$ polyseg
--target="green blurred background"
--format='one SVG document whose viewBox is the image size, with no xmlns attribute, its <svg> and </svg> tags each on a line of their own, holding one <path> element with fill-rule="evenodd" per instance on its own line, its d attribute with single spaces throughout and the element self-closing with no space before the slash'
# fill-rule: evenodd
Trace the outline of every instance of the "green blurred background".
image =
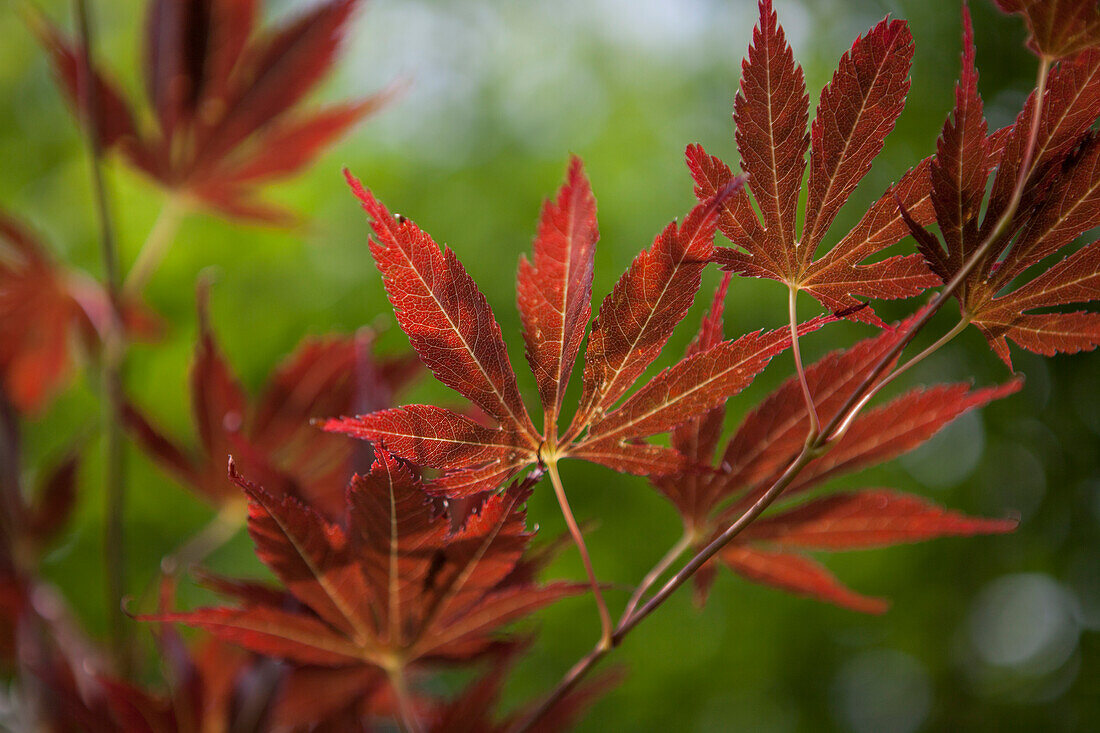
<svg viewBox="0 0 1100 733">
<path fill-rule="evenodd" d="M 594 297 L 601 299 L 640 248 L 694 202 L 682 150 L 693 141 L 731 162 L 736 158 L 729 114 L 757 9 L 749 0 L 560 0 L 556 2 L 372 0 L 354 23 L 338 72 L 321 92 L 326 100 L 365 95 L 398 78 L 410 82 L 406 92 L 298 179 L 269 192 L 307 217 L 308 226 L 296 233 L 240 226 L 201 214 L 190 217 L 148 291 L 153 305 L 172 325 L 163 343 L 133 349 L 126 381 L 134 398 L 178 436 L 191 437 L 186 378 L 195 331 L 194 282 L 209 267 L 217 274 L 212 303 L 215 326 L 231 361 L 253 390 L 303 335 L 375 326 L 387 351 L 408 347 L 394 322 L 366 246 L 366 223 L 339 175 L 345 164 L 399 211 L 454 248 L 494 306 L 527 394 L 535 394 L 525 369 L 514 298 L 516 260 L 530 245 L 540 201 L 557 188 L 570 152 L 583 156 L 601 208 Z M 962 419 L 923 448 L 894 464 L 834 482 L 837 487 L 889 486 L 914 491 L 962 511 L 1023 519 L 1014 536 L 950 540 L 832 557 L 828 565 L 857 590 L 892 598 L 894 608 L 882 617 L 868 617 L 750 585 L 722 573 L 702 612 L 682 593 L 632 634 L 614 657 L 630 676 L 594 708 L 581 730 L 911 731 L 918 730 L 1091 729 L 1100 711 L 1100 425 L 1099 354 L 1044 360 L 1019 351 L 1016 367 L 1028 376 L 1022 393 Z M 0 205 L 33 224 L 61 257 L 93 272 L 99 271 L 85 150 L 40 51 L 13 10 L 0 13 Z M 918 0 L 775 0 L 814 100 L 852 39 L 887 13 L 909 20 L 917 44 L 910 103 L 878 160 L 833 229 L 838 233 L 909 166 L 932 151 L 958 76 L 959 3 Z M 623 585 L 635 583 L 680 532 L 675 512 L 642 480 L 570 463 L 563 474 L 578 517 L 598 522 L 589 540 L 600 578 Z M 160 558 L 210 519 L 208 510 L 136 452 L 129 457 L 128 551 L 130 592 L 140 597 L 155 580 Z M 94 442 L 82 471 L 80 507 L 73 528 L 44 565 L 95 634 L 103 634 L 100 468 Z M 1036 60 L 1023 49 L 1023 23 L 997 14 L 988 0 L 974 0 L 981 84 L 991 128 L 1010 123 L 1033 82 Z M 591 598 L 579 598 L 540 614 L 538 641 L 507 689 L 513 703 L 546 690 L 592 644 L 598 628 Z M 27 426 L 28 466 L 40 465 L 97 422 L 94 381 L 80 376 L 58 402 Z M 101 39 L 99 54 L 130 90 L 137 90 L 142 0 L 93 2 Z M 125 263 L 132 261 L 164 198 L 158 190 L 118 164 L 108 176 Z M 1008 373 L 973 330 L 918 369 L 910 382 L 974 378 L 979 385 L 1003 381 Z M 736 280 L 728 301 L 728 335 L 784 323 L 785 292 L 776 283 Z M 790 357 L 778 359 L 750 390 L 730 401 L 731 423 L 791 372 Z M 243 533 L 209 560 L 221 572 L 261 574 Z M 845 323 L 805 339 L 810 358 L 870 333 Z M 565 529 L 551 493 L 543 490 L 530 503 L 530 520 L 550 537 Z M 681 352 L 698 320 L 702 297 L 659 365 Z M 583 578 L 576 552 L 566 551 L 548 575 Z M 454 399 L 427 379 L 411 395 L 417 401 Z M 68 2 L 41 2 L 51 16 L 69 25 Z M 306 3 L 268 2 L 267 14 L 276 18 Z M 882 314 L 898 318 L 918 303 L 884 305 Z M 182 603 L 203 601 L 201 591 L 184 588 Z M 948 312 L 936 324 L 940 333 L 953 322 Z M 619 608 L 627 593 L 610 593 Z"/>
</svg>

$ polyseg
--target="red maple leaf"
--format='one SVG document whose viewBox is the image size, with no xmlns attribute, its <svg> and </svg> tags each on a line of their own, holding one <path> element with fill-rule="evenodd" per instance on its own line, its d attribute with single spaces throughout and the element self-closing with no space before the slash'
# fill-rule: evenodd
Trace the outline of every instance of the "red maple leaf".
<svg viewBox="0 0 1100 733">
<path fill-rule="evenodd" d="M 72 360 L 73 333 L 79 334 L 90 350 L 97 350 L 109 325 L 112 310 L 107 292 L 90 277 L 63 267 L 50 256 L 44 244 L 28 228 L 0 211 L 0 379 L 4 393 L 20 412 L 40 410 L 65 382 Z M 132 297 L 121 303 L 123 325 L 130 338 L 152 338 L 160 332 L 159 320 Z"/>
<path fill-rule="evenodd" d="M 334 517 L 343 511 L 343 485 L 353 468 L 355 444 L 330 436 L 310 425 L 310 420 L 343 414 L 350 410 L 376 408 L 392 404 L 393 395 L 420 372 L 416 359 L 402 356 L 381 359 L 370 354 L 371 338 L 366 331 L 354 337 L 338 336 L 305 339 L 273 373 L 255 401 L 250 399 L 222 354 L 211 328 L 207 311 L 208 291 L 204 284 L 198 292 L 199 336 L 190 380 L 193 416 L 199 439 L 199 450 L 192 454 L 156 429 L 136 407 L 128 405 L 124 415 L 128 428 L 147 453 L 189 487 L 216 505 L 239 504 L 243 521 L 243 496 L 225 477 L 225 462 L 230 453 L 251 474 L 262 479 L 268 492 L 305 497 L 320 510 Z M 370 464 L 369 452 L 360 462 Z"/>
<path fill-rule="evenodd" d="M 349 128 L 386 101 L 387 92 L 309 113 L 300 112 L 301 101 L 327 74 L 336 59 L 343 30 L 359 0 L 326 0 L 275 28 L 261 31 L 256 26 L 264 4 L 256 0 L 150 0 L 147 13 L 144 64 L 145 86 L 154 126 L 141 125 L 122 91 L 108 76 L 95 69 L 95 127 L 103 147 L 117 149 L 131 165 L 186 199 L 236 218 L 279 224 L 294 221 L 288 210 L 256 200 L 259 185 L 298 173 Z M 82 87 L 82 49 L 43 19 L 34 16 L 32 25 L 48 51 L 61 87 L 73 107 L 87 122 L 90 98 Z"/>
<path fill-rule="evenodd" d="M 543 409 L 543 430 L 536 429 L 523 403 L 498 325 L 486 300 L 449 247 L 443 251 L 409 219 L 395 217 L 354 179 L 348 178 L 372 220 L 375 237 L 370 246 L 400 324 L 423 362 L 439 380 L 467 398 L 496 423 L 489 427 L 456 412 L 429 405 L 414 405 L 327 422 L 326 429 L 382 442 L 389 451 L 419 465 L 443 471 L 430 489 L 453 498 L 494 489 L 529 465 L 544 464 L 554 473 L 558 459 L 578 458 L 639 475 L 680 472 L 690 465 L 677 450 L 644 442 L 721 403 L 744 388 L 791 339 L 786 330 L 753 333 L 736 340 L 723 341 L 663 371 L 620 403 L 621 399 L 657 357 L 699 290 L 702 271 L 711 259 L 718 207 L 740 184 L 735 181 L 692 211 L 681 224 L 670 223 L 650 248 L 641 252 L 605 299 L 588 337 L 579 406 L 566 430 L 557 432 L 562 398 L 589 319 L 596 223 L 595 202 L 579 161 L 574 159 L 557 199 L 544 205 L 531 261 L 520 261 L 518 297 L 529 361 L 536 378 Z M 820 327 L 827 319 L 818 319 L 802 326 L 803 333 Z"/>
<path fill-rule="evenodd" d="M 973 28 L 964 6 L 963 72 L 957 89 L 955 107 L 937 143 L 937 155 L 932 167 L 932 196 L 942 242 L 916 222 L 910 222 L 919 247 L 930 267 L 945 282 L 952 278 L 989 237 L 997 236 L 981 263 L 973 269 L 956 292 L 964 318 L 981 329 L 994 350 L 1011 369 L 1008 339 L 1030 351 L 1046 355 L 1092 350 L 1100 342 L 1100 313 L 1052 311 L 1070 304 L 1087 302 L 1100 296 L 1100 247 L 1093 242 L 1021 285 L 1019 279 L 1043 261 L 1072 244 L 1081 235 L 1100 224 L 1100 139 L 1090 129 L 1100 115 L 1100 50 L 1089 50 L 1059 64 L 1050 75 L 1042 100 L 1033 93 L 1012 127 L 987 138 L 982 101 L 977 89 Z M 1034 163 L 1011 221 L 997 233 L 997 228 L 1008 207 L 1020 174 L 1023 152 L 1032 133 L 1036 104 L 1043 104 L 1035 137 Z M 987 206 L 983 210 L 990 173 L 997 168 Z"/>
<path fill-rule="evenodd" d="M 1068 58 L 1086 49 L 1100 46 L 1100 11 L 1095 0 L 995 0 L 996 5 L 1005 13 L 1017 13 L 1024 18 L 1031 35 L 1028 44 L 1033 51 L 1052 60 Z"/>
<path fill-rule="evenodd" d="M 770 513 L 749 526 L 717 556 L 729 568 L 748 579 L 862 611 L 879 612 L 886 608 L 884 601 L 859 595 L 842 586 L 826 569 L 801 553 L 806 550 L 830 551 L 876 547 L 952 535 L 969 535 L 1011 531 L 1017 524 L 1012 521 L 974 518 L 948 511 L 917 497 L 880 488 L 829 495 Z M 746 510 L 778 479 L 802 448 L 810 425 L 798 378 L 789 379 L 746 416 L 718 459 L 716 472 L 690 472 L 658 479 L 654 484 L 680 511 L 691 546 L 699 551 Z M 918 388 L 860 416 L 830 450 L 809 463 L 787 489 L 787 496 L 815 488 L 830 478 L 883 462 L 918 447 L 960 414 L 1020 389 L 1019 380 L 1000 387 L 974 390 L 963 384 Z M 833 352 L 806 369 L 806 379 L 822 420 L 831 420 L 852 393 L 870 374 L 872 367 L 904 336 L 905 323 L 845 350 Z M 701 464 L 714 464 L 725 409 L 719 408 L 675 430 L 672 444 Z M 691 350 L 721 337 L 721 288 Z M 714 564 L 707 564 L 695 577 L 701 602 L 714 578 Z"/>
<path fill-rule="evenodd" d="M 894 198 L 900 196 L 916 219 L 931 220 L 927 160 L 909 172 L 876 202 L 850 232 L 819 258 L 814 259 L 837 213 L 870 168 L 905 105 L 913 47 L 911 33 L 903 21 L 885 19 L 855 41 L 822 94 L 809 136 L 806 132 L 809 108 L 802 68 L 797 65 L 770 0 L 760 0 L 760 20 L 742 68 L 742 78 L 733 116 L 742 167 L 749 176 L 747 188 L 732 195 L 723 205 L 718 227 L 736 248 L 718 248 L 716 258 L 723 268 L 743 275 L 776 279 L 795 291 L 806 291 L 832 312 L 846 311 L 861 305 L 857 297 L 898 298 L 914 296 L 937 282 L 916 256 L 894 256 L 871 263 L 867 260 L 909 235 Z M 733 177 L 729 167 L 694 144 L 686 152 L 699 200 L 708 200 Z M 808 189 L 802 231 L 797 230 L 798 204 L 810 151 Z M 881 324 L 870 309 L 860 309 L 856 318 Z"/>
<path fill-rule="evenodd" d="M 354 676 L 365 666 L 392 674 L 432 661 L 467 661 L 497 649 L 499 628 L 564 597 L 578 593 L 583 586 L 561 582 L 538 586 L 531 582 L 523 569 L 523 554 L 533 536 L 526 531 L 523 505 L 530 492 L 531 479 L 486 498 L 459 530 L 453 530 L 447 510 L 432 501 L 408 466 L 379 448 L 370 474 L 354 477 L 347 489 L 347 510 L 341 524 L 332 523 L 293 497 L 277 498 L 230 472 L 249 498 L 249 530 L 261 560 L 279 577 L 298 607 L 289 609 L 282 595 L 245 585 L 234 591 L 244 604 L 237 608 L 211 608 L 157 615 L 150 620 L 179 622 L 205 629 L 215 636 L 261 654 L 283 658 L 298 664 L 344 669 Z"/>
</svg>

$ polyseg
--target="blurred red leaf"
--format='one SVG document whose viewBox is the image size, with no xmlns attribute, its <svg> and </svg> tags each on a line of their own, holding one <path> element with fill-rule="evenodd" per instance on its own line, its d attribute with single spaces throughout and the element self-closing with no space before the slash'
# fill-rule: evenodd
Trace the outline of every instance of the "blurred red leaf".
<svg viewBox="0 0 1100 733">
<path fill-rule="evenodd" d="M 113 310 L 106 291 L 87 275 L 69 270 L 54 260 L 38 237 L 22 224 L 0 211 L 0 376 L 5 393 L 19 411 L 28 412 L 40 411 L 65 383 L 71 366 L 74 337 L 80 335 L 91 350 L 97 350 Z M 150 338 L 159 335 L 159 320 L 138 301 L 128 298 L 121 305 L 124 327 L 131 338 Z"/>
<path fill-rule="evenodd" d="M 190 452 L 162 433 L 134 405 L 128 405 L 124 417 L 132 435 L 150 455 L 185 484 L 216 505 L 241 500 L 240 492 L 225 477 L 225 462 L 231 453 L 243 468 L 264 481 L 268 491 L 278 495 L 289 494 L 309 499 L 321 510 L 335 517 L 343 511 L 342 484 L 354 469 L 356 444 L 327 434 L 309 422 L 360 408 L 392 404 L 394 392 L 408 383 L 419 371 L 418 365 L 405 356 L 382 359 L 371 354 L 371 334 L 306 338 L 284 362 L 277 366 L 255 400 L 249 398 L 222 353 L 209 323 L 206 285 L 198 292 L 199 336 L 190 378 L 193 416 L 199 440 L 198 451 Z"/>
<path fill-rule="evenodd" d="M 301 112 L 301 101 L 330 71 L 336 59 L 343 32 L 359 0 L 326 0 L 271 29 L 256 28 L 262 5 L 258 0 L 150 0 L 147 12 L 144 63 L 145 94 L 156 124 L 151 128 L 138 125 L 127 97 L 101 70 L 93 70 L 98 110 L 90 111 L 82 87 L 82 49 L 39 16 L 32 17 L 32 26 L 50 55 L 54 70 L 71 105 L 85 121 L 93 112 L 103 147 L 117 149 L 130 164 L 170 190 L 230 217 L 282 225 L 294 222 L 290 211 L 256 200 L 260 184 L 297 174 L 345 132 L 388 100 L 388 92 L 313 112 Z"/>
</svg>

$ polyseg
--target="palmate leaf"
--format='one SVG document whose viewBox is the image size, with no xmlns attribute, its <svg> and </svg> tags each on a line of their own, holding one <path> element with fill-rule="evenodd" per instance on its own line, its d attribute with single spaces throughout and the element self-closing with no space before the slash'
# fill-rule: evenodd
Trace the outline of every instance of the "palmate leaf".
<svg viewBox="0 0 1100 733">
<path fill-rule="evenodd" d="M 470 660 L 495 649 L 499 627 L 564 597 L 578 593 L 582 587 L 567 582 L 536 586 L 522 573 L 514 574 L 532 535 L 526 531 L 523 504 L 529 494 L 531 479 L 485 499 L 459 530 L 453 530 L 448 512 L 433 504 L 408 466 L 379 448 L 370 474 L 355 477 L 347 489 L 347 513 L 340 524 L 332 523 L 293 497 L 277 498 L 233 473 L 233 477 L 249 497 L 249 530 L 260 558 L 278 577 L 301 609 L 289 609 L 286 603 L 261 593 L 245 592 L 240 608 L 212 608 L 158 615 L 151 620 L 179 622 L 202 628 L 225 641 L 301 664 L 340 668 L 390 668 L 395 658 L 409 665 L 430 660 Z"/>
<path fill-rule="evenodd" d="M 225 462 L 232 453 L 243 470 L 263 481 L 269 493 L 302 497 L 331 517 L 343 513 L 343 484 L 351 474 L 356 457 L 354 446 L 312 428 L 309 421 L 355 410 L 391 406 L 395 394 L 419 374 L 419 362 L 408 356 L 381 358 L 371 354 L 371 336 L 365 330 L 354 336 L 307 337 L 272 373 L 257 397 L 249 397 L 224 355 L 211 328 L 208 313 L 208 289 L 204 283 L 198 290 L 199 332 L 190 377 L 191 407 L 199 445 L 190 451 L 155 427 L 139 408 L 129 403 L 124 412 L 125 424 L 139 445 L 167 471 L 208 501 L 219 506 L 241 502 L 243 522 L 243 497 L 225 476 Z"/>
<path fill-rule="evenodd" d="M 31 18 L 34 29 L 49 53 L 56 76 L 70 104 L 86 122 L 93 112 L 102 147 L 119 150 L 127 162 L 165 187 L 227 216 L 272 224 L 289 224 L 295 220 L 290 212 L 255 198 L 261 184 L 298 173 L 345 132 L 388 100 L 387 92 L 309 113 L 300 112 L 301 101 L 326 76 L 335 61 L 344 29 L 359 0 L 326 0 L 272 29 L 257 29 L 263 3 L 257 0 L 150 0 L 147 11 L 143 72 L 147 98 L 156 126 L 151 130 L 136 123 L 131 104 L 113 81 L 99 70 L 93 70 L 98 110 L 91 111 L 82 86 L 81 48 L 40 17 Z"/>
<path fill-rule="evenodd" d="M 580 403 L 567 429 L 558 436 L 560 403 L 587 325 L 596 239 L 595 202 L 579 160 L 573 160 L 558 198 L 543 207 L 532 261 L 521 260 L 518 289 L 528 355 L 543 404 L 545 430 L 538 431 L 524 406 L 497 321 L 484 297 L 450 249 L 442 250 L 409 219 L 394 216 L 352 177 L 348 179 L 372 221 L 375 236 L 370 245 L 399 322 L 423 362 L 439 380 L 467 398 L 497 423 L 489 427 L 455 411 L 427 405 L 414 405 L 326 422 L 325 429 L 379 442 L 396 455 L 442 473 L 428 488 L 453 499 L 495 489 L 527 467 L 571 456 L 642 476 L 684 471 L 692 462 L 677 450 L 644 442 L 723 403 L 750 383 L 772 358 L 791 344 L 788 331 L 757 332 L 735 340 L 716 342 L 660 374 L 619 404 L 621 399 L 654 361 L 696 297 L 703 270 L 714 255 L 713 239 L 719 207 L 741 187 L 734 180 L 689 213 L 682 224 L 672 223 L 637 257 L 603 302 L 588 337 Z M 803 334 L 818 328 L 830 319 L 816 319 L 801 326 Z"/>
<path fill-rule="evenodd" d="M 993 242 L 987 254 L 955 292 L 964 317 L 980 329 L 996 353 L 1011 368 L 1009 340 L 1030 351 L 1046 355 L 1093 350 L 1100 342 L 1100 314 L 1051 310 L 1100 298 L 1100 248 L 1091 243 L 1023 284 L 1019 283 L 1032 269 L 1100 223 L 1100 140 L 1090 129 L 1100 115 L 1100 50 L 1091 49 L 1059 63 L 1048 78 L 1046 93 L 1041 100 L 1032 95 L 1012 127 L 987 138 L 974 63 L 973 29 L 965 9 L 963 67 L 954 110 L 943 129 L 932 169 L 932 194 L 943 244 L 916 221 L 909 222 L 929 267 L 946 283 L 988 238 L 994 236 L 1010 202 L 1038 103 L 1042 105 L 1032 169 L 1022 190 L 1021 204 Z M 990 174 L 1000 160 L 984 215 L 982 209 Z"/>
<path fill-rule="evenodd" d="M 821 257 L 816 255 L 837 213 L 869 169 L 902 110 L 909 87 L 908 75 L 913 51 L 911 34 L 904 22 L 885 19 L 854 43 L 823 92 L 807 137 L 808 101 L 802 69 L 797 65 L 770 0 L 760 0 L 760 20 L 742 68 L 742 78 L 734 109 L 736 139 L 744 170 L 749 174 L 748 190 L 737 193 L 725 202 L 718 228 L 736 247 L 717 249 L 716 258 L 724 269 L 748 276 L 770 278 L 808 293 L 833 312 L 858 308 L 861 298 L 898 298 L 914 296 L 936 282 L 917 256 L 895 256 L 871 263 L 867 260 L 909 234 L 894 198 L 902 198 L 914 218 L 927 222 L 931 219 L 927 161 L 910 171 L 875 203 L 853 229 Z M 695 145 L 687 149 L 687 160 L 700 201 L 708 199 L 733 176 L 727 165 Z M 801 232 L 797 231 L 798 203 L 810 151 L 807 200 Z M 870 308 L 853 312 L 855 318 L 881 324 Z"/>
<path fill-rule="evenodd" d="M 720 562 L 747 579 L 865 612 L 882 612 L 886 602 L 863 596 L 844 587 L 828 570 L 802 553 L 808 550 L 832 551 L 883 546 L 938 537 L 1008 532 L 1016 526 L 1014 521 L 972 518 L 936 506 L 919 497 L 878 488 L 823 496 L 792 507 L 781 507 L 751 524 L 717 556 Z M 749 413 L 729 440 L 713 472 L 692 471 L 656 479 L 653 484 L 676 506 L 697 551 L 735 520 L 774 483 L 802 449 L 810 425 L 799 382 L 792 377 Z M 914 389 L 859 417 L 831 449 L 808 464 L 786 490 L 787 497 L 819 487 L 830 478 L 890 460 L 921 445 L 960 414 L 1019 390 L 1019 380 L 1000 387 L 974 390 L 963 384 Z M 904 336 L 908 321 L 842 351 L 832 352 L 806 369 L 807 382 L 822 420 L 830 420 L 868 376 L 876 363 Z M 717 410 L 677 429 L 672 441 L 699 465 L 713 464 L 724 410 Z M 712 339 L 720 321 L 720 301 L 716 301 L 701 327 L 697 343 Z M 695 576 L 698 600 L 703 601 L 716 572 L 711 562 Z"/>
</svg>

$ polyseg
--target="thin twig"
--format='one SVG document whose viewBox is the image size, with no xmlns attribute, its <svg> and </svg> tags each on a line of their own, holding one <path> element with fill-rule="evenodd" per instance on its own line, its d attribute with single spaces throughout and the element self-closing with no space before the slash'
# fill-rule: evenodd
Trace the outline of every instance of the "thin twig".
<svg viewBox="0 0 1100 733">
<path fill-rule="evenodd" d="M 121 606 L 125 590 L 124 511 L 125 507 L 124 452 L 121 414 L 123 403 L 121 375 L 125 346 L 120 310 L 121 282 L 117 249 L 102 171 L 103 153 L 98 126 L 99 110 L 93 71 L 93 35 L 86 0 L 74 0 L 73 5 L 82 47 L 82 64 L 78 90 L 84 97 L 87 120 L 92 185 L 100 232 L 100 241 L 105 281 L 111 306 L 108 323 L 103 338 L 102 362 L 104 407 L 105 496 L 104 549 L 107 611 L 110 621 L 116 663 L 125 671 L 127 661 L 125 631 L 125 619 Z"/>
<path fill-rule="evenodd" d="M 230 503 L 218 511 L 208 524 L 193 535 L 169 555 L 161 560 L 161 571 L 170 575 L 199 563 L 230 540 L 242 526 L 247 512 L 242 504 Z"/>
<path fill-rule="evenodd" d="M 172 194 L 165 202 L 125 279 L 122 292 L 129 296 L 140 294 L 148 283 L 172 245 L 182 220 L 187 212 L 187 204 L 176 194 Z"/>
<path fill-rule="evenodd" d="M 791 349 L 794 359 L 797 374 L 806 406 L 809 419 L 809 433 L 811 439 L 816 437 L 820 429 L 820 419 L 808 383 L 804 369 L 799 344 L 796 301 L 797 295 L 797 289 L 789 285 L 789 297 L 788 301 L 789 323 L 791 342 Z"/>
<path fill-rule="evenodd" d="M 564 490 L 555 460 L 549 460 L 546 465 L 560 508 L 574 542 L 581 556 L 598 609 L 601 623 L 601 637 L 596 646 L 609 646 L 613 629 L 612 620 L 595 574 L 592 562 L 581 531 L 573 514 Z"/>
<path fill-rule="evenodd" d="M 624 610 L 620 620 L 627 618 L 633 613 L 648 591 L 672 565 L 691 545 L 694 539 L 692 533 L 685 531 L 681 537 L 644 577 L 631 596 Z"/>
<path fill-rule="evenodd" d="M 676 590 L 693 576 L 695 572 L 722 549 L 775 501 L 806 465 L 820 454 L 820 447 L 814 442 L 807 442 L 800 453 L 779 478 L 764 494 L 736 520 L 702 550 L 694 556 L 658 591 L 649 600 L 627 619 L 620 623 L 613 638 L 614 643 L 618 644 L 624 636 L 658 607 Z"/>
<path fill-rule="evenodd" d="M 935 342 L 868 389 L 865 394 L 850 411 L 844 421 L 826 438 L 829 443 L 835 443 L 842 438 L 863 408 L 884 388 L 903 374 L 946 345 L 968 327 L 970 323 L 968 318 L 962 317 L 953 328 L 942 336 Z"/>
<path fill-rule="evenodd" d="M 627 634 L 662 604 L 697 571 L 773 503 L 808 463 L 828 449 L 832 442 L 828 437 L 834 435 L 841 424 L 849 422 L 863 405 L 863 395 L 875 386 L 880 376 L 896 359 L 917 334 L 954 294 L 999 238 L 1014 216 L 1031 171 L 1031 164 L 1037 139 L 1047 75 L 1051 62 L 1043 57 L 1040 64 L 1036 89 L 1036 108 L 1019 175 L 1009 204 L 988 236 L 928 307 L 914 322 L 898 344 L 884 355 L 828 425 L 813 440 L 807 440 L 801 451 L 775 483 L 743 514 L 720 535 L 699 552 L 638 610 L 621 620 L 611 638 L 611 648 L 618 646 Z M 567 694 L 610 650 L 597 645 L 571 668 L 552 691 L 534 711 L 518 723 L 512 733 L 525 732 Z"/>
<path fill-rule="evenodd" d="M 806 443 L 799 455 L 767 492 L 719 536 L 698 553 L 640 608 L 620 621 L 611 638 L 610 647 L 602 648 L 598 645 L 574 665 L 542 703 L 515 727 L 511 733 L 522 733 L 527 730 L 576 686 L 589 670 L 613 648 L 619 645 L 625 636 L 639 623 L 655 610 L 700 568 L 763 512 L 786 488 L 804 467 L 816 456 L 817 452 L 810 443 Z"/>
</svg>

